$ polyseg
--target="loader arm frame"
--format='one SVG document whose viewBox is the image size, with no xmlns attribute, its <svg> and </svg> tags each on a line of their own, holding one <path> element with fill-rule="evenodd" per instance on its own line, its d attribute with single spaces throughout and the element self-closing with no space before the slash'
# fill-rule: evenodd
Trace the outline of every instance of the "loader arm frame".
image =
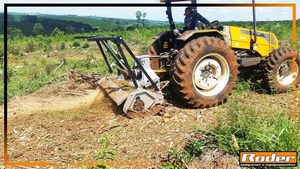
<svg viewBox="0 0 300 169">
<path fill-rule="evenodd" d="M 110 73 L 112 73 L 112 69 L 111 64 L 108 59 L 108 57 L 111 57 L 115 62 L 118 67 L 119 70 L 127 71 L 136 89 L 139 88 L 135 74 L 130 67 L 129 63 L 122 48 L 122 47 L 127 51 L 130 56 L 135 62 L 137 66 L 145 75 L 155 90 L 158 91 L 160 90 L 157 86 L 153 80 L 141 64 L 137 58 L 125 42 L 121 36 L 114 37 L 96 36 L 88 36 L 86 37 L 75 37 L 77 38 L 86 39 L 89 41 L 95 41 L 102 55 Z M 111 42 L 115 44 L 117 48 L 117 50 L 113 49 L 115 48 L 108 42 Z M 105 50 L 106 50 L 109 55 L 105 54 Z"/>
</svg>

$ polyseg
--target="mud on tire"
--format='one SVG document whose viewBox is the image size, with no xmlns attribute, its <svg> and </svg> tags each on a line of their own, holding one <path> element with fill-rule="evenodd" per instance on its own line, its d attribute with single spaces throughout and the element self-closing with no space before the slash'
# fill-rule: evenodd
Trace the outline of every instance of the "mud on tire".
<svg viewBox="0 0 300 169">
<path fill-rule="evenodd" d="M 175 92 L 179 95 L 182 100 L 190 106 L 196 108 L 206 108 L 221 104 L 225 102 L 236 84 L 238 72 L 238 65 L 234 51 L 223 40 L 213 37 L 200 37 L 200 38 L 193 40 L 185 45 L 179 52 L 175 60 L 174 72 L 172 78 Z M 206 83 L 207 78 L 215 79 Z M 212 77 L 217 76 L 219 77 Z"/>
<path fill-rule="evenodd" d="M 265 84 L 267 90 L 272 93 L 282 93 L 287 92 L 290 88 L 291 90 L 291 86 L 294 82 L 295 83 L 297 87 L 300 81 L 300 58 L 296 51 L 291 48 L 279 48 L 281 49 L 274 50 L 266 60 L 266 62 L 264 65 L 264 86 Z M 296 56 L 296 60 L 292 59 Z M 293 72 L 293 68 L 294 66 L 294 70 Z"/>
<path fill-rule="evenodd" d="M 150 66 L 153 70 L 161 68 L 160 67 L 159 59 L 157 58 L 150 58 Z M 148 47 L 147 52 L 147 54 L 151 56 L 157 56 L 158 54 L 156 50 L 157 50 L 154 44 L 152 44 Z"/>
</svg>

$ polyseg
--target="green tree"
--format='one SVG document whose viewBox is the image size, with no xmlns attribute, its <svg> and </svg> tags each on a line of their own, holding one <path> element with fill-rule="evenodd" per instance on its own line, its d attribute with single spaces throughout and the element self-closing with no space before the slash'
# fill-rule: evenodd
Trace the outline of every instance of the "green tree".
<svg viewBox="0 0 300 169">
<path fill-rule="evenodd" d="M 68 26 L 64 29 L 66 29 L 66 33 L 68 34 L 72 34 L 76 33 L 75 30 L 76 29 L 72 26 Z"/>
<path fill-rule="evenodd" d="M 143 26 L 145 23 L 145 18 L 147 13 L 143 13 L 142 16 L 143 17 L 142 22 Z"/>
<path fill-rule="evenodd" d="M 12 39 L 16 39 L 24 37 L 24 35 L 21 29 L 16 28 L 8 27 L 8 37 Z"/>
<path fill-rule="evenodd" d="M 45 30 L 42 24 L 40 23 L 35 23 L 33 27 L 33 31 L 32 29 L 34 35 L 40 35 L 44 33 L 45 31 Z"/>
<path fill-rule="evenodd" d="M 59 29 L 60 28 L 54 27 L 56 28 L 52 31 L 51 36 L 60 36 L 64 35 L 64 32 Z"/>
<path fill-rule="evenodd" d="M 28 23 L 37 23 L 38 22 L 38 18 L 36 16 L 30 15 L 24 15 L 26 16 L 21 16 L 21 20 L 20 18 L 21 22 Z"/>
<path fill-rule="evenodd" d="M 142 12 L 141 11 L 137 11 L 136 13 L 137 23 L 140 24 L 141 22 Z"/>
<path fill-rule="evenodd" d="M 136 13 L 137 23 L 140 24 L 144 25 L 145 23 L 145 21 L 146 13 L 142 13 L 141 11 L 137 11 Z"/>
</svg>

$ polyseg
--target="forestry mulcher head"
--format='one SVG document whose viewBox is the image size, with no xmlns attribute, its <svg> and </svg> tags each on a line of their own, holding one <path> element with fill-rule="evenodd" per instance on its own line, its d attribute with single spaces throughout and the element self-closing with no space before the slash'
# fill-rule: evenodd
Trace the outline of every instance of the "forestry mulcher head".
<svg viewBox="0 0 300 169">
<path fill-rule="evenodd" d="M 128 117 L 133 118 L 141 118 L 147 116 L 151 116 L 156 114 L 160 112 L 162 104 L 164 100 L 161 90 L 160 85 L 160 78 L 156 74 L 150 67 L 150 56 L 146 55 L 139 56 L 135 56 L 120 36 L 116 37 L 93 36 L 89 37 L 77 37 L 80 38 L 86 38 L 90 41 L 95 41 L 108 67 L 109 72 L 112 73 L 113 71 L 113 67 L 116 67 L 118 72 L 118 76 L 112 77 L 105 77 L 101 79 L 98 83 L 102 90 L 106 92 L 109 97 L 119 106 L 123 106 L 123 111 Z M 134 65 L 131 69 L 128 60 L 122 48 L 124 48 L 126 52 L 134 61 Z M 116 47 L 117 49 L 113 48 Z"/>
</svg>

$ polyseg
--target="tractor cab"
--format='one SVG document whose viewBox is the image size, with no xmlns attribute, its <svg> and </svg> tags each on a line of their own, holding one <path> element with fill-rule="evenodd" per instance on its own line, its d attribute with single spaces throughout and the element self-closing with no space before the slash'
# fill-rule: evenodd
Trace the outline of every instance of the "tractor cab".
<svg viewBox="0 0 300 169">
<path fill-rule="evenodd" d="M 244 61 L 248 59 L 242 59 L 240 64 L 246 67 L 259 64 L 261 60 L 261 58 L 269 56 L 269 52 L 270 53 L 278 48 L 278 42 L 277 38 L 273 33 L 269 32 L 257 31 L 256 28 L 256 22 L 255 9 L 253 6 L 253 27 L 252 29 L 233 26 L 221 26 L 218 20 L 211 22 L 207 25 L 201 29 L 189 30 L 180 30 L 177 28 L 173 19 L 172 10 L 172 3 L 185 1 L 187 0 L 160 0 L 160 2 L 164 2 L 167 8 L 166 13 L 169 21 L 170 27 L 169 31 L 159 33 L 158 35 L 154 37 L 154 41 L 148 49 L 148 55 L 159 55 L 166 52 L 171 52 L 173 54 L 180 51 L 186 44 L 195 39 L 202 37 L 215 37 L 220 39 L 226 42 L 235 51 L 237 55 L 243 58 L 251 58 L 252 62 Z M 151 58 L 151 67 L 154 69 L 158 69 L 162 66 L 160 61 L 156 58 Z M 191 6 L 195 15 L 197 13 L 197 9 L 196 0 L 191 0 Z M 200 24 L 197 26 L 194 18 L 192 22 L 192 27 L 196 27 L 201 28 Z M 252 0 L 252 3 L 255 3 L 254 0 Z"/>
<path fill-rule="evenodd" d="M 197 5 L 196 0 L 190 0 L 191 4 L 187 5 L 192 9 L 192 20 L 191 27 L 199 29 L 192 30 L 178 29 L 175 24 L 172 13 L 172 4 L 175 2 L 182 2 L 188 0 L 160 0 L 160 2 L 165 3 L 167 9 L 166 12 L 170 27 L 169 31 L 162 32 L 154 37 L 154 41 L 149 47 L 147 51 L 148 55 L 158 55 L 168 53 L 174 54 L 176 55 L 180 49 L 181 49 L 189 42 L 194 39 L 196 39 L 202 36 L 212 36 L 217 37 L 223 40 L 225 35 L 223 32 L 223 26 L 220 26 L 218 20 L 213 21 L 206 25 L 202 26 L 196 24 L 197 16 L 196 17 L 197 11 Z M 151 58 L 151 68 L 155 70 L 161 68 L 163 63 L 160 63 L 159 58 Z"/>
</svg>

